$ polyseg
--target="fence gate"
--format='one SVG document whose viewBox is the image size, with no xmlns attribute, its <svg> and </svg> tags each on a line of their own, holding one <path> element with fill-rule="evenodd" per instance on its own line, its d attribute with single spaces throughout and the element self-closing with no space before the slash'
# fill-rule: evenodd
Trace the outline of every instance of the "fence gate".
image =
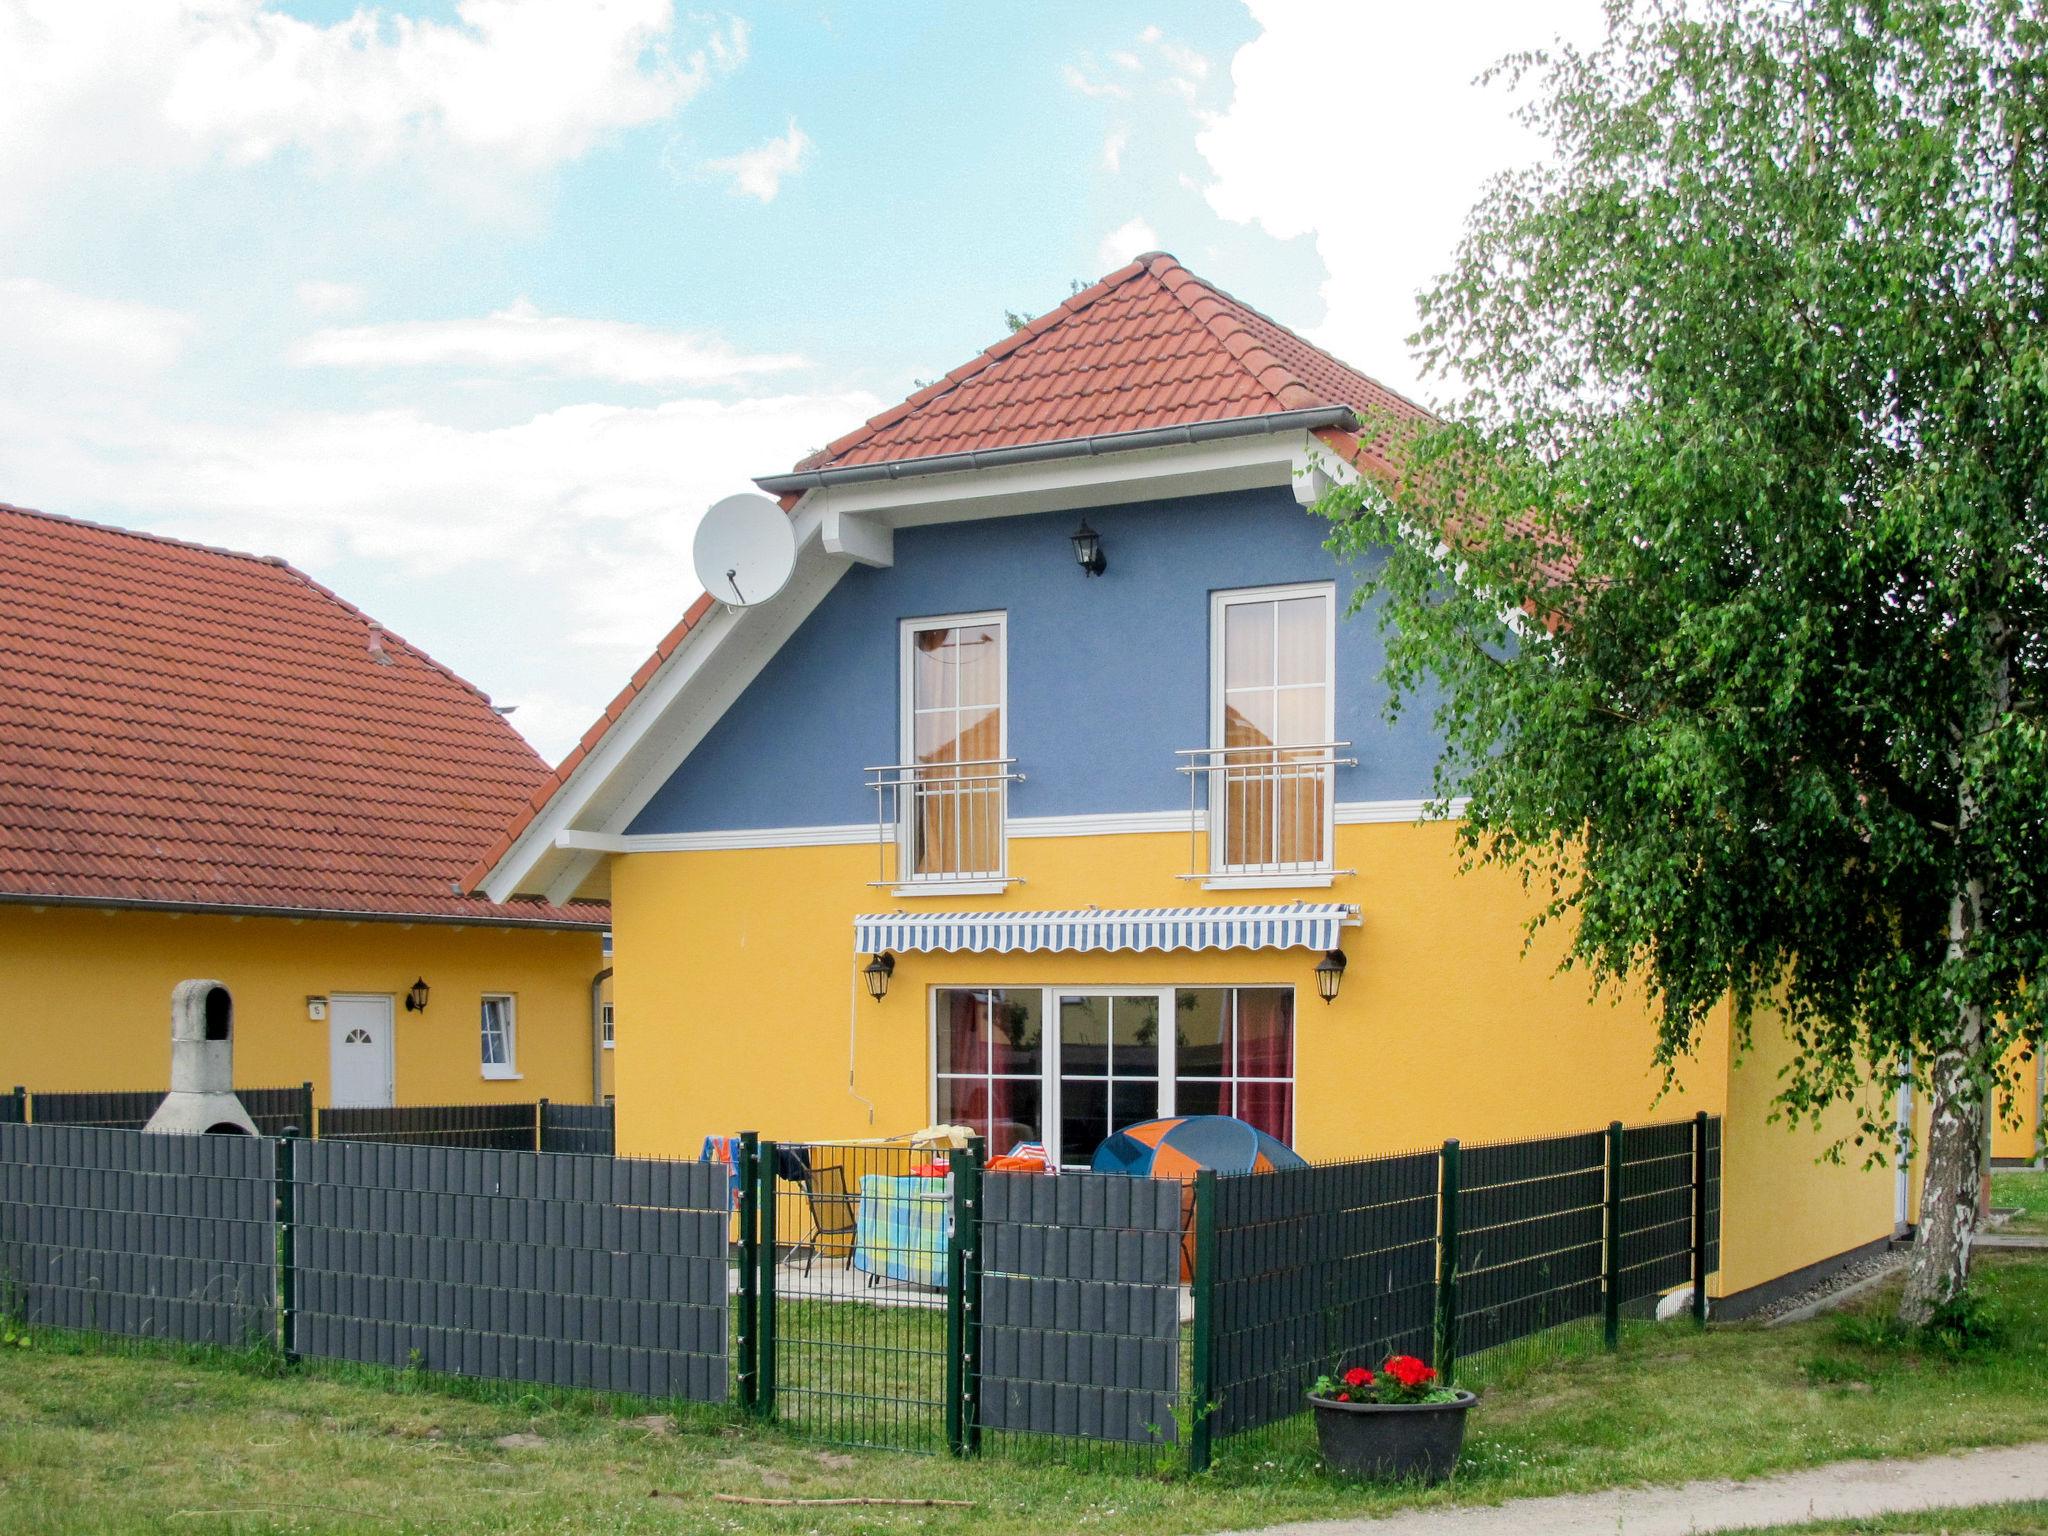
<svg viewBox="0 0 2048 1536">
<path fill-rule="evenodd" d="M 740 1394 L 743 1402 L 810 1437 L 841 1444 L 930 1452 L 960 1447 L 968 1420 L 961 1411 L 973 1365 L 967 1339 L 976 1288 L 971 1234 L 977 1227 L 980 1147 L 950 1154 L 900 1143 L 815 1143 L 800 1147 L 753 1140 L 742 1136 L 736 1155 L 740 1190 Z"/>
</svg>

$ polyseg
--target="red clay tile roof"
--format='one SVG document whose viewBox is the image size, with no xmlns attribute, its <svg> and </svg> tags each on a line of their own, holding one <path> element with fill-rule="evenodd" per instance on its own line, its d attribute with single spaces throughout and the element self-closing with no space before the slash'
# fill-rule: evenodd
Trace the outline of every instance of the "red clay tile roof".
<svg viewBox="0 0 2048 1536">
<path fill-rule="evenodd" d="M 0 894 L 12 897 L 563 925 L 606 924 L 604 904 L 492 903 L 466 895 L 459 881 L 484 846 L 548 779 L 547 766 L 478 691 L 286 563 L 82 522 L 0 504 Z"/>
<path fill-rule="evenodd" d="M 1017 330 L 959 368 L 801 462 L 798 469 L 835 468 L 1250 417 L 1321 406 L 1347 406 L 1369 423 L 1368 440 L 1379 438 L 1393 422 L 1425 420 L 1424 410 L 1186 270 L 1168 253 L 1151 253 L 1132 262 Z"/>
<path fill-rule="evenodd" d="M 1018 329 L 942 379 L 798 463 L 799 470 L 889 462 L 1137 430 L 1247 418 L 1319 406 L 1346 406 L 1360 417 L 1361 432 L 1320 432 L 1336 457 L 1385 469 L 1384 440 L 1403 423 L 1428 420 L 1424 409 L 1348 366 L 1188 271 L 1169 253 L 1152 253 L 1133 261 Z M 472 888 L 479 885 L 712 605 L 703 595 L 465 878 Z"/>
</svg>

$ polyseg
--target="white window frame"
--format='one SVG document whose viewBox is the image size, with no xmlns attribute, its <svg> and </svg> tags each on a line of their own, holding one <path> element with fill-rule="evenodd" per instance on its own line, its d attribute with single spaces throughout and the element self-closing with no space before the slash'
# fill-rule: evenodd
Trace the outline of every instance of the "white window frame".
<svg viewBox="0 0 2048 1536">
<path fill-rule="evenodd" d="M 1225 746 L 1226 641 L 1225 625 L 1228 609 L 1235 605 L 1321 597 L 1326 610 L 1323 743 L 1336 741 L 1336 585 L 1332 580 L 1212 591 L 1210 621 L 1209 746 L 1216 753 Z M 1335 870 L 1335 774 L 1333 768 L 1323 802 L 1321 858 L 1312 870 L 1271 872 L 1225 862 L 1226 840 L 1221 827 L 1217 792 L 1224 782 L 1220 773 L 1211 772 L 1205 806 L 1209 875 L 1204 884 L 1209 889 L 1316 887 L 1331 885 Z"/>
<path fill-rule="evenodd" d="M 1231 981 L 1157 985 L 1122 985 L 960 982 L 936 983 L 927 988 L 927 1118 L 935 1124 L 939 1118 L 938 1021 L 937 999 L 942 991 L 996 992 L 1039 991 L 1042 1022 L 1040 1082 L 1041 1139 L 1055 1168 L 1063 1166 L 1061 1075 L 1059 1068 L 1059 1001 L 1062 996 L 1158 997 L 1162 1024 L 1159 1046 L 1158 1118 L 1176 1114 L 1178 1077 L 1177 1031 L 1171 1027 L 1180 991 L 1261 989 L 1287 991 L 1291 996 L 1290 1017 L 1295 1036 L 1293 1044 L 1294 1070 L 1287 1079 L 1252 1079 L 1256 1081 L 1285 1081 L 1290 1085 L 1288 1134 L 1280 1138 L 1290 1147 L 1299 1112 L 1300 1073 L 1299 1058 L 1302 989 L 1289 982 L 1235 979 Z M 973 1074 L 951 1073 L 948 1077 L 970 1081 Z M 989 1156 L 1007 1152 L 1008 1148 L 988 1148 Z"/>
<path fill-rule="evenodd" d="M 603 1050 L 613 1050 L 615 1045 L 614 1020 L 614 1004 L 608 1001 L 601 1003 L 601 1035 Z"/>
<path fill-rule="evenodd" d="M 915 640 L 919 632 L 984 625 L 996 628 L 998 639 L 999 758 L 1009 758 L 1009 723 L 1008 614 L 1004 609 L 904 619 L 899 622 L 899 764 L 916 763 Z M 997 850 L 1000 867 L 983 878 L 916 875 L 913 869 L 914 860 L 911 811 L 915 797 L 901 789 L 897 790 L 896 829 L 898 882 L 894 892 L 898 896 L 1003 894 L 1007 889 L 1008 809 L 1006 792 L 999 797 L 1003 817 L 998 829 Z"/>
<path fill-rule="evenodd" d="M 518 1080 L 522 1077 L 517 1064 L 517 1009 L 516 994 L 504 992 L 488 992 L 481 995 L 479 1013 L 479 1043 L 481 1075 L 488 1080 Z M 503 1004 L 503 1034 L 505 1060 L 501 1063 L 481 1061 L 485 1009 L 494 1002 Z"/>
</svg>

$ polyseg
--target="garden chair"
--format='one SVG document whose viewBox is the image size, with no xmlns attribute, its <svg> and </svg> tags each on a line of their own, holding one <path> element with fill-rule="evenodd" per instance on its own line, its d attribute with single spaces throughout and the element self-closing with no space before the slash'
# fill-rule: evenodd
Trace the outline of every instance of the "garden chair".
<svg viewBox="0 0 2048 1536">
<path fill-rule="evenodd" d="M 798 1246 L 804 1253 L 803 1274 L 808 1277 L 825 1239 L 838 1239 L 844 1243 L 844 1266 L 851 1268 L 856 1245 L 858 1198 L 848 1187 L 845 1168 L 837 1163 L 812 1168 L 803 1181 L 804 1192 L 813 1230 Z"/>
</svg>

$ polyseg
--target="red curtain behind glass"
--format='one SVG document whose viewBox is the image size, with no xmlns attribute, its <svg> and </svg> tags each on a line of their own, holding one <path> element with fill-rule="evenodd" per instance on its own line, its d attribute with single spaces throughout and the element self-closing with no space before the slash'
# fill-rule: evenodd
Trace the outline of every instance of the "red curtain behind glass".
<svg viewBox="0 0 2048 1536">
<path fill-rule="evenodd" d="M 1236 1045 L 1238 1078 L 1293 1078 L 1293 994 L 1285 989 L 1244 988 L 1237 991 Z M 1237 1117 L 1285 1143 L 1291 1141 L 1292 1081 L 1253 1082 L 1240 1080 L 1236 1087 Z"/>
</svg>

